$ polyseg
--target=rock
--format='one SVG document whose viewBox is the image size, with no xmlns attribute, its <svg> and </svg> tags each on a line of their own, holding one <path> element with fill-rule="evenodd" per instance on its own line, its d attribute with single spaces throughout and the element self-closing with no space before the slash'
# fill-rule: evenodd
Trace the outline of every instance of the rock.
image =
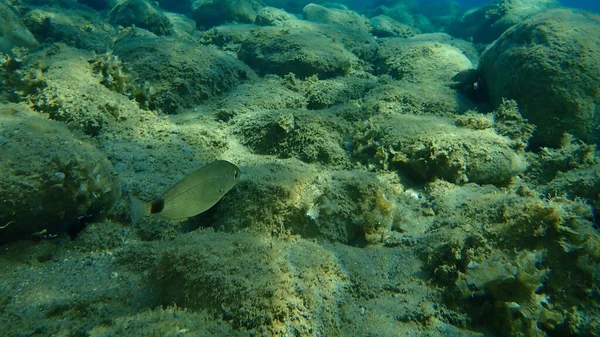
<svg viewBox="0 0 600 337">
<path fill-rule="evenodd" d="M 507 0 L 503 1 L 496 1 L 481 7 L 467 11 L 459 20 L 449 25 L 446 31 L 451 35 L 481 44 L 491 43 L 510 27 L 526 19 L 547 9 L 560 7 L 560 3 L 555 0 Z"/>
<path fill-rule="evenodd" d="M 201 44 L 216 46 L 223 50 L 237 51 L 240 45 L 251 36 L 251 30 L 258 27 L 252 24 L 227 24 L 225 25 L 221 25 L 210 29 L 202 34 Z"/>
<path fill-rule="evenodd" d="M 158 35 L 170 35 L 174 33 L 173 26 L 166 15 L 161 12 L 157 6 L 144 0 L 125 0 L 118 3 L 108 14 L 108 19 L 110 23 L 120 25 L 124 27 L 130 27 L 134 26 L 146 29 Z"/>
<path fill-rule="evenodd" d="M 218 118 L 223 121 L 227 121 L 239 115 L 249 113 L 254 113 L 265 110 L 296 109 L 301 109 L 307 107 L 307 100 L 298 89 L 293 88 L 289 88 L 285 80 L 281 78 L 273 76 L 269 76 L 262 79 L 242 84 L 226 94 L 215 105 L 215 111 Z"/>
<path fill-rule="evenodd" d="M 407 25 L 401 23 L 385 15 L 379 15 L 370 19 L 371 24 L 373 28 L 372 34 L 378 37 L 400 37 L 404 38 L 411 37 L 416 35 L 420 32 L 416 30 Z"/>
<path fill-rule="evenodd" d="M 297 17 L 292 14 L 290 14 L 285 11 L 281 9 L 270 7 L 263 7 L 257 16 L 255 23 L 262 26 L 287 26 L 287 22 L 292 21 L 300 21 Z"/>
<path fill-rule="evenodd" d="M 0 53 L 12 54 L 12 49 L 16 47 L 25 47 L 33 50 L 39 48 L 39 43 L 33 35 L 21 21 L 21 20 L 12 7 L 0 2 L 0 16 L 3 20 L 0 24 Z"/>
<path fill-rule="evenodd" d="M 10 104 L 0 106 L 0 144 L 3 149 L 3 159 L 0 163 L 1 173 L 0 188 L 3 192 L 0 202 L 0 241 L 6 242 L 30 237 L 35 234 L 42 235 L 50 235 L 72 230 L 81 223 L 106 213 L 120 196 L 120 184 L 109 161 L 106 156 L 89 143 L 73 135 L 63 124 L 40 117 L 22 105 Z"/>
<path fill-rule="evenodd" d="M 271 73 L 281 75 L 292 73 L 301 78 L 316 75 L 323 79 L 347 74 L 355 66 L 359 63 L 359 59 L 349 51 L 339 42 L 317 31 L 307 31 L 299 29 L 292 29 L 273 27 L 263 27 L 253 31 L 253 35 L 243 42 L 238 53 L 238 58 L 245 62 L 260 74 L 267 74 Z"/>
<path fill-rule="evenodd" d="M 303 8 L 303 18 L 308 21 L 329 24 L 335 24 L 344 26 L 361 31 L 371 31 L 371 26 L 369 20 L 353 11 L 340 9 L 328 8 L 314 4 L 309 4 Z"/>
<path fill-rule="evenodd" d="M 459 73 L 473 68 L 473 64 L 462 49 L 466 45 L 452 39 L 445 34 L 422 34 L 409 38 L 391 38 L 381 39 L 380 46 L 372 62 L 377 73 L 390 75 L 395 81 L 387 84 L 384 76 L 380 81 L 382 85 L 367 93 L 365 100 L 367 108 L 373 113 L 395 113 L 424 114 L 443 116 L 449 113 L 456 113 L 473 108 L 473 104 L 467 100 L 460 97 L 453 88 L 455 75 Z"/>
<path fill-rule="evenodd" d="M 242 331 L 255 330 L 262 335 L 269 335 L 271 331 L 278 331 L 285 335 L 296 332 L 300 335 L 318 334 L 324 336 L 340 335 L 338 324 L 334 319 L 339 295 L 337 288 L 348 283 L 347 278 L 334 254 L 315 243 L 305 241 L 294 244 L 261 242 L 258 236 L 248 233 L 224 234 L 205 231 L 198 231 L 163 244 L 165 248 L 160 250 L 160 259 L 154 274 L 158 282 L 157 292 L 164 303 L 174 303 L 179 307 L 188 308 L 194 312 L 207 311 L 216 313 L 236 322 L 236 328 Z M 326 312 L 320 320 L 309 319 Z M 326 298 L 335 300 L 313 300 Z"/>
<path fill-rule="evenodd" d="M 173 28 L 173 35 L 180 38 L 192 40 L 196 36 L 200 33 L 196 28 L 196 22 L 190 18 L 182 14 L 175 13 L 171 12 L 165 12 L 164 15 L 169 21 Z"/>
<path fill-rule="evenodd" d="M 355 155 L 366 164 L 379 165 L 385 168 L 396 169 L 401 173 L 418 180 L 427 181 L 437 178 L 442 178 L 448 181 L 458 183 L 474 182 L 480 184 L 503 184 L 527 168 L 527 163 L 522 154 L 512 149 L 513 142 L 508 138 L 497 135 L 492 129 L 476 130 L 454 126 L 450 119 L 428 116 L 395 115 L 397 116 L 374 117 L 353 137 Z"/>
<path fill-rule="evenodd" d="M 381 43 L 376 56 L 375 64 L 380 74 L 388 74 L 395 78 L 411 82 L 449 82 L 453 76 L 462 71 L 473 68 L 473 65 L 461 50 L 451 45 L 428 41 L 421 41 L 415 37 L 415 39 L 390 38 Z"/>
<path fill-rule="evenodd" d="M 95 10 L 101 11 L 102 10 L 107 10 L 111 8 L 117 0 L 79 0 L 78 2 L 87 6 Z"/>
<path fill-rule="evenodd" d="M 563 133 L 567 132 L 588 143 L 600 143 L 600 133 L 598 129 L 600 122 L 600 76 L 600 17 L 594 14 L 561 9 L 548 11 L 535 16 L 513 27 L 504 34 L 482 54 L 479 67 L 493 104 L 498 106 L 504 97 L 518 101 L 522 116 L 537 126 L 530 144 L 534 147 L 548 146 L 553 147 L 559 146 Z"/>
<path fill-rule="evenodd" d="M 228 91 L 245 80 L 253 77 L 253 72 L 244 64 L 230 55 L 216 49 L 200 45 L 190 41 L 174 39 L 166 37 L 148 38 L 141 38 L 121 39 L 115 46 L 115 54 L 128 64 L 131 72 L 138 80 L 140 86 L 148 89 L 136 97 L 139 102 L 151 109 L 159 109 L 166 113 L 173 114 L 192 107 L 205 100 Z"/>
<path fill-rule="evenodd" d="M 124 74 L 122 62 L 111 53 L 106 53 L 98 55 L 93 52 L 69 47 L 61 43 L 57 43 L 24 58 L 22 63 L 16 71 L 20 76 L 14 84 L 15 88 L 26 95 L 27 100 L 37 112 L 45 114 L 51 119 L 66 123 L 71 129 L 76 129 L 89 136 L 96 137 L 105 131 L 109 132 L 120 125 L 132 111 L 138 111 L 137 103 L 129 96 L 121 95 L 133 90 L 129 77 Z"/>
<path fill-rule="evenodd" d="M 53 43 L 62 42 L 70 46 L 81 49 L 90 49 L 100 53 L 106 52 L 113 44 L 113 36 L 116 35 L 116 29 L 107 22 L 96 12 L 91 10 L 73 9 L 67 9 L 55 7 L 40 7 L 27 12 L 23 19 L 24 23 L 36 37 L 40 41 L 44 42 L 48 41 Z"/>
<path fill-rule="evenodd" d="M 378 15 L 384 15 L 410 27 L 420 32 L 428 33 L 436 31 L 436 28 L 425 15 L 421 14 L 421 10 L 420 7 L 415 0 L 405 0 L 401 1 L 394 1 L 387 6 L 383 5 L 377 6 L 374 13 Z"/>
<path fill-rule="evenodd" d="M 345 104 L 354 101 L 358 102 L 363 98 L 365 94 L 375 87 L 376 81 L 375 77 L 365 76 L 356 76 L 351 75 L 347 76 L 325 80 L 318 80 L 314 78 L 310 78 L 303 83 L 302 91 L 304 92 L 308 101 L 307 107 L 310 109 L 323 109 Z"/>
<path fill-rule="evenodd" d="M 346 163 L 348 159 L 346 152 L 342 147 L 344 137 L 348 132 L 348 125 L 340 118 L 328 115 L 326 112 L 322 112 L 317 116 L 303 109 L 282 110 L 266 111 L 255 113 L 246 113 L 235 120 L 241 143 L 247 146 L 257 153 L 268 155 L 275 155 L 282 158 L 294 157 L 308 163 L 317 162 L 332 165 L 338 165 Z"/>
<path fill-rule="evenodd" d="M 456 38 L 448 34 L 441 32 L 435 33 L 428 33 L 420 34 L 410 37 L 408 37 L 408 41 L 412 42 L 416 42 L 418 41 L 423 42 L 438 43 L 442 44 L 449 45 L 458 49 L 474 64 L 478 64 L 480 54 L 472 42 Z"/>
<path fill-rule="evenodd" d="M 207 28 L 230 22 L 243 23 L 254 23 L 258 13 L 263 6 L 260 1 L 254 0 L 190 0 L 191 17 L 197 22 L 198 26 L 208 27 Z"/>
</svg>

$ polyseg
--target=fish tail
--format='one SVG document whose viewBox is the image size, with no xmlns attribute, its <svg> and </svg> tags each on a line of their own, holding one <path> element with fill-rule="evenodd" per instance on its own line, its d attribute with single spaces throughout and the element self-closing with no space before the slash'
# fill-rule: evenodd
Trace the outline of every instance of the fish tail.
<svg viewBox="0 0 600 337">
<path fill-rule="evenodd" d="M 142 200 L 130 194 L 131 220 L 132 224 L 134 224 L 144 217 L 151 214 L 151 203 Z"/>
</svg>

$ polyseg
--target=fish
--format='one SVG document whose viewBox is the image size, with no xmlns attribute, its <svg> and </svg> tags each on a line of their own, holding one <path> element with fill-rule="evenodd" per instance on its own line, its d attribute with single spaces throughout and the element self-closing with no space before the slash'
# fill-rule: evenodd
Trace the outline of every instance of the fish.
<svg viewBox="0 0 600 337">
<path fill-rule="evenodd" d="M 132 223 L 136 223 L 143 218 L 150 215 L 156 215 L 164 219 L 171 220 L 183 220 L 194 216 L 204 212 L 213 206 L 228 192 L 239 182 L 240 170 L 236 165 L 224 160 L 219 160 L 208 164 L 193 172 L 188 174 L 173 186 L 166 191 L 160 198 L 150 201 L 144 201 L 130 194 L 131 217 Z"/>
</svg>

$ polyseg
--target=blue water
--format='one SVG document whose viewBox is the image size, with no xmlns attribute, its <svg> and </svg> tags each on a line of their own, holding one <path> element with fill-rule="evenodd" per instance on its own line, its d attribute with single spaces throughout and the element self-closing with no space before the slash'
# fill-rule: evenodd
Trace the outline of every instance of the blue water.
<svg viewBox="0 0 600 337">
<path fill-rule="evenodd" d="M 397 0 L 336 0 L 334 1 L 329 1 L 332 3 L 339 2 L 354 10 L 360 12 L 380 6 L 386 6 L 390 7 L 397 3 L 402 3 L 407 1 Z M 425 6 L 431 4 L 453 2 L 460 3 L 462 11 L 478 7 L 498 1 L 496 0 L 421 0 L 417 0 L 418 5 Z M 600 0 L 563 0 L 559 3 L 565 7 L 582 9 L 595 12 L 600 13 Z M 299 5 L 297 11 L 299 12 L 303 6 L 310 2 L 302 0 L 298 2 Z"/>
<path fill-rule="evenodd" d="M 564 0 L 559 2 L 566 7 L 579 8 L 596 12 L 600 12 L 600 1 L 594 0 Z M 486 4 L 493 2 L 489 0 L 457 0 L 455 1 L 461 4 L 463 9 L 466 9 L 475 7 L 479 7 Z M 440 0 L 420 0 L 421 3 L 430 3 L 441 2 Z"/>
</svg>

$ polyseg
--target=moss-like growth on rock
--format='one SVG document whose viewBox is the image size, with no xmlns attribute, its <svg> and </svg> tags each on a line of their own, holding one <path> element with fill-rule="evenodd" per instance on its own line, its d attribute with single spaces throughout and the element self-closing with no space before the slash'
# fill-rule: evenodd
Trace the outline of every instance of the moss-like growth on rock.
<svg viewBox="0 0 600 337">
<path fill-rule="evenodd" d="M 80 228 L 80 224 L 107 212 L 120 196 L 120 184 L 111 165 L 105 155 L 88 142 L 73 135 L 64 125 L 38 116 L 23 105 L 0 105 L 0 142 L 4 150 L 0 170 L 3 174 L 0 180 L 0 188 L 3 192 L 0 204 L 0 241 L 5 242 L 33 236 L 51 235 Z"/>
</svg>

